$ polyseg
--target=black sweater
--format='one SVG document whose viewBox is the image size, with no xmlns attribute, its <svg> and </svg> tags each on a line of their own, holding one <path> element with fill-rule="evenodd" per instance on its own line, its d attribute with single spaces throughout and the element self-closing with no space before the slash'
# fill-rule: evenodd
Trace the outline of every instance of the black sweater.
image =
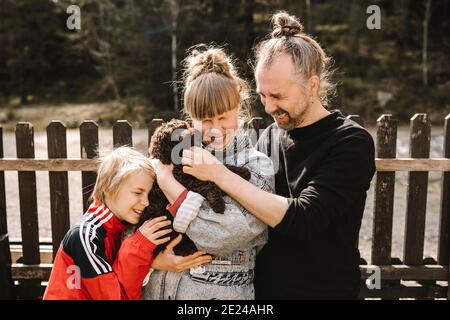
<svg viewBox="0 0 450 320">
<path fill-rule="evenodd" d="M 255 286 L 257 299 L 345 298 L 357 297 L 360 286 L 360 273 L 359 268 L 360 256 L 357 244 L 366 198 L 366 194 L 375 171 L 374 150 L 374 143 L 370 134 L 356 123 L 347 119 L 338 111 L 334 111 L 329 115 L 310 125 L 289 131 L 281 130 L 274 123 L 265 130 L 258 141 L 259 150 L 270 156 L 276 168 L 276 193 L 289 199 L 289 207 L 282 221 L 269 231 L 269 241 L 257 256 Z"/>
</svg>

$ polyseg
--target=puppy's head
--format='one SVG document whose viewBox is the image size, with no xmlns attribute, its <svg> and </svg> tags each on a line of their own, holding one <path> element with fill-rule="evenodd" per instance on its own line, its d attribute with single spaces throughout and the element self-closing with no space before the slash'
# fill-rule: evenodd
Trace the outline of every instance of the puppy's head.
<svg viewBox="0 0 450 320">
<path fill-rule="evenodd" d="M 170 164 L 176 162 L 181 159 L 181 154 L 184 149 L 188 149 L 193 146 L 201 146 L 201 133 L 191 127 L 187 121 L 172 119 L 172 120 L 161 125 L 152 136 L 149 151 L 150 156 L 158 159 L 164 164 Z"/>
</svg>

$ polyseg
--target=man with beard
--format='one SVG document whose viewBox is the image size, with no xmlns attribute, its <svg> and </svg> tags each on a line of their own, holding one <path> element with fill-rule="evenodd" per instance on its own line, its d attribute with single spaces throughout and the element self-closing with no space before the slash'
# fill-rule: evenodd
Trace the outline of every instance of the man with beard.
<svg viewBox="0 0 450 320">
<path fill-rule="evenodd" d="M 302 26 L 296 18 L 284 12 L 273 15 L 273 30 L 271 38 L 260 43 L 256 49 L 256 63 L 255 74 L 257 89 L 266 112 L 276 121 L 264 131 L 258 142 L 259 150 L 280 161 L 274 164 L 276 171 L 276 194 L 270 194 L 252 185 L 227 169 L 210 154 L 199 148 L 183 152 L 184 171 L 200 179 L 212 181 L 258 218 L 270 226 L 269 241 L 259 253 L 256 263 L 255 291 L 257 299 L 354 299 L 358 297 L 360 285 L 359 254 L 357 243 L 368 188 L 375 172 L 374 149 L 373 139 L 366 130 L 336 111 L 331 112 L 326 109 L 328 97 L 334 87 L 329 80 L 329 59 L 316 41 L 302 31 Z"/>
</svg>

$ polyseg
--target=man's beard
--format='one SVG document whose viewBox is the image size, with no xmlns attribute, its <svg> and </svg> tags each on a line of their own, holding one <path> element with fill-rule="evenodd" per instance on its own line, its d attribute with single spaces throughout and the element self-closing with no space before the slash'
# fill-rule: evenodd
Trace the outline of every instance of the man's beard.
<svg viewBox="0 0 450 320">
<path fill-rule="evenodd" d="M 294 116 L 296 117 L 291 117 L 291 115 L 287 112 L 283 110 L 279 109 L 272 113 L 271 116 L 273 117 L 279 128 L 289 131 L 294 129 L 300 127 L 303 122 L 304 122 L 306 113 L 309 111 L 310 105 L 307 103 L 302 109 L 302 111 L 297 115 Z M 279 116 L 283 117 L 283 121 L 279 121 Z"/>
</svg>

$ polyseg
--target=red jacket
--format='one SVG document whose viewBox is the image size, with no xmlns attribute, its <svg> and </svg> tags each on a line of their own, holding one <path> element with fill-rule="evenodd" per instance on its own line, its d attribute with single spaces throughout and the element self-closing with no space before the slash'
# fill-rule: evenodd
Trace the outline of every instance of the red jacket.
<svg viewBox="0 0 450 320">
<path fill-rule="evenodd" d="M 90 207 L 83 218 L 67 232 L 57 253 L 47 288 L 44 295 L 43 299 L 70 299 L 75 300 L 109 299 L 124 300 L 139 299 L 143 281 L 151 266 L 153 259 L 152 253 L 156 246 L 138 231 L 132 236 L 121 242 L 121 237 L 125 227 L 109 209 L 97 200 Z"/>
</svg>

